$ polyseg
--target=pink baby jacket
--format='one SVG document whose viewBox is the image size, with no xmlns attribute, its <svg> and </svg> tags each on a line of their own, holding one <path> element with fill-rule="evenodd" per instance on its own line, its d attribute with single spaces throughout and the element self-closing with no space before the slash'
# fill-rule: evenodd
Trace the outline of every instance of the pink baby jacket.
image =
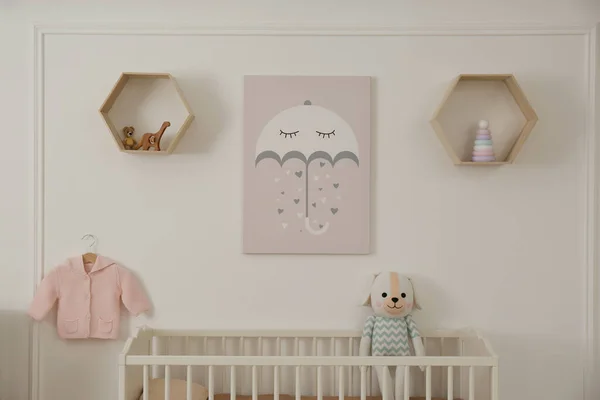
<svg viewBox="0 0 600 400">
<path fill-rule="evenodd" d="M 33 318 L 39 321 L 43 319 L 58 300 L 57 325 L 58 336 L 64 339 L 81 339 L 86 338 L 117 339 L 119 331 L 121 300 L 129 312 L 135 316 L 150 309 L 149 301 L 137 280 L 129 271 L 108 258 L 98 255 L 94 264 L 85 265 L 81 256 L 67 259 L 64 263 L 56 267 L 44 277 L 38 288 L 28 313 Z"/>
</svg>

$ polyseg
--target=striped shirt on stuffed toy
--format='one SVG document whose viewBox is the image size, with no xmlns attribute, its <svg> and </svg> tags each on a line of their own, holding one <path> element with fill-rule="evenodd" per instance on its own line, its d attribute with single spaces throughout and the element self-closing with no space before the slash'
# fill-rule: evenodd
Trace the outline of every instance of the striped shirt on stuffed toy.
<svg viewBox="0 0 600 400">
<path fill-rule="evenodd" d="M 374 356 L 405 356 L 410 355 L 409 337 L 412 338 L 420 337 L 420 333 L 410 314 L 400 318 L 391 318 L 372 315 L 366 319 L 362 335 L 371 339 L 371 354 Z"/>
</svg>

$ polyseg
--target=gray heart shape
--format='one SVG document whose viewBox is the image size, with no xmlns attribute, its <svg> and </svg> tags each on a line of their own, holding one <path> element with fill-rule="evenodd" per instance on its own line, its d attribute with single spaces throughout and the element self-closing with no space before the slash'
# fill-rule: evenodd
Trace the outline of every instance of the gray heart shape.
<svg viewBox="0 0 600 400">
<path fill-rule="evenodd" d="M 338 211 L 338 208 L 331 208 L 331 211 L 334 216 Z"/>
<path fill-rule="evenodd" d="M 299 203 L 300 199 L 294 199 L 294 203 L 297 204 Z"/>
<path fill-rule="evenodd" d="M 324 188 L 319 188 L 319 191 L 322 191 L 323 189 Z"/>
<path fill-rule="evenodd" d="M 312 206 L 316 208 L 316 202 L 314 202 L 313 201 Z"/>
<path fill-rule="evenodd" d="M 339 187 L 339 183 L 335 183 L 333 184 L 334 188 L 338 189 L 337 188 Z"/>
<path fill-rule="evenodd" d="M 301 178 L 303 173 L 303 171 L 298 171 L 294 173 L 296 174 L 295 175 L 299 178 Z"/>
<path fill-rule="evenodd" d="M 319 228 L 323 228 L 323 225 L 321 224 L 319 224 Z"/>
<path fill-rule="evenodd" d="M 325 162 L 320 162 L 320 166 L 323 167 L 325 164 Z"/>
<path fill-rule="evenodd" d="M 279 214 L 282 214 L 284 211 L 284 209 L 279 209 L 277 210 Z"/>
<path fill-rule="evenodd" d="M 283 195 L 286 193 L 283 191 L 280 193 Z"/>
</svg>

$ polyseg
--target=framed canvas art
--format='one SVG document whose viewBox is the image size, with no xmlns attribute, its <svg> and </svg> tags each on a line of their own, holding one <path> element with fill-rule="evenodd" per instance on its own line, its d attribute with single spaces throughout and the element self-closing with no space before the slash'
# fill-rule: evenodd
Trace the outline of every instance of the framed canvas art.
<svg viewBox="0 0 600 400">
<path fill-rule="evenodd" d="M 370 77 L 331 76 L 323 77 L 295 76 L 245 76 L 244 81 L 244 119 L 243 164 L 244 173 L 243 248 L 245 253 L 310 254 L 367 254 L 370 249 Z"/>
</svg>

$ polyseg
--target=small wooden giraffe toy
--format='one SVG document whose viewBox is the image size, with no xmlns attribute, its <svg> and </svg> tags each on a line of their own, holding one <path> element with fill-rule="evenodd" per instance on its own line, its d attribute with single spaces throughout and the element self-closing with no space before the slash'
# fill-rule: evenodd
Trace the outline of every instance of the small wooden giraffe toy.
<svg viewBox="0 0 600 400">
<path fill-rule="evenodd" d="M 160 146 L 160 141 L 165 131 L 171 124 L 166 120 L 161 126 L 161 128 L 155 133 L 145 133 L 137 146 L 134 147 L 134 150 L 139 150 L 139 149 L 148 151 L 152 148 L 157 151 L 161 151 Z"/>
</svg>

